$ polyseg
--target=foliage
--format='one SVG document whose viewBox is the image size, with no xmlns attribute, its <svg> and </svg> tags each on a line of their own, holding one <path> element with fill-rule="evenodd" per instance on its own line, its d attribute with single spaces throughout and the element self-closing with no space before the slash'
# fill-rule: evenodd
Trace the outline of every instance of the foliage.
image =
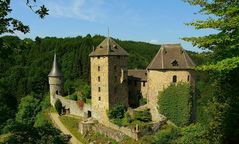
<svg viewBox="0 0 239 144">
<path fill-rule="evenodd" d="M 238 111 L 239 103 L 237 102 L 239 98 L 239 92 L 238 90 L 239 80 L 236 78 L 239 74 L 238 60 L 239 54 L 238 48 L 239 44 L 238 26 L 239 22 L 239 1 L 237 0 L 227 1 L 229 0 L 214 0 L 210 1 L 206 0 L 184 0 L 192 5 L 200 6 L 200 13 L 209 16 L 204 20 L 197 20 L 188 24 L 198 29 L 213 29 L 217 31 L 213 34 L 205 35 L 206 36 L 196 37 L 184 38 L 184 40 L 189 41 L 200 48 L 210 50 L 212 54 L 211 59 L 207 65 L 200 66 L 199 69 L 210 72 L 211 85 L 214 90 L 206 109 L 208 111 L 208 115 L 211 116 L 206 124 L 207 132 L 208 130 L 207 138 L 210 143 L 237 143 L 239 139 L 236 135 L 238 135 L 239 131 L 238 132 L 239 127 L 236 121 L 239 119 Z"/>
<path fill-rule="evenodd" d="M 188 143 L 199 144 L 209 144 L 209 142 L 207 138 L 206 139 L 207 132 L 205 127 L 199 124 L 194 124 L 190 125 L 188 127 L 182 128 L 181 132 L 180 136 L 181 135 L 176 141 L 178 142 L 176 143 L 184 144 Z"/>
<path fill-rule="evenodd" d="M 67 144 L 69 141 L 70 137 L 66 135 L 61 134 L 61 132 L 57 129 L 53 127 L 50 125 L 46 125 L 39 127 L 36 128 L 28 125 L 20 124 L 15 124 L 16 126 L 11 130 L 12 136 L 11 134 L 5 142 L 6 143 L 42 143 L 51 144 L 49 143 L 56 144 Z"/>
<path fill-rule="evenodd" d="M 147 99 L 145 98 L 140 98 L 139 102 L 140 106 L 147 104 Z"/>
<path fill-rule="evenodd" d="M 42 100 L 40 104 L 41 110 L 36 116 L 34 126 L 38 127 L 41 126 L 45 125 L 49 123 L 49 119 L 46 118 L 48 118 L 48 114 L 51 108 L 50 101 L 50 96 L 45 96 L 43 100 Z"/>
<path fill-rule="evenodd" d="M 57 99 L 54 105 L 55 108 L 58 114 L 61 115 L 62 113 L 62 102 L 58 99 Z"/>
<path fill-rule="evenodd" d="M 136 111 L 134 114 L 134 119 L 137 120 L 144 122 L 150 122 L 152 119 L 152 117 L 149 109 L 147 109 L 140 111 Z"/>
<path fill-rule="evenodd" d="M 207 29 L 209 28 L 217 30 L 215 34 L 205 35 L 207 36 L 196 37 L 184 38 L 184 40 L 189 41 L 201 48 L 206 49 L 212 50 L 215 60 L 221 60 L 225 58 L 233 57 L 238 56 L 239 53 L 237 49 L 239 45 L 238 42 L 239 38 L 238 33 L 238 26 L 239 22 L 238 11 L 239 11 L 238 0 L 229 1 L 225 0 L 218 1 L 196 0 L 186 0 L 189 4 L 193 5 L 197 5 L 201 7 L 200 13 L 204 15 L 208 15 L 208 18 L 205 20 L 196 20 L 193 22 L 187 24 L 193 26 L 197 29 Z"/>
<path fill-rule="evenodd" d="M 75 95 L 71 95 L 68 97 L 72 100 L 77 101 L 77 96 Z"/>
<path fill-rule="evenodd" d="M 192 101 L 191 103 L 192 97 L 190 87 L 187 83 L 180 83 L 182 82 L 176 84 L 172 84 L 166 89 L 158 96 L 158 104 L 159 112 L 166 116 L 167 118 L 176 124 L 180 126 L 184 126 L 188 124 L 190 119 L 191 113 Z"/>
<path fill-rule="evenodd" d="M 1 102 L 0 103 L 0 116 L 1 114 L 0 121 L 0 127 L 1 129 L 1 124 L 2 124 L 7 120 L 10 118 L 11 118 L 13 112 L 12 109 L 11 111 L 9 107 Z M 5 113 L 8 112 L 8 114 Z"/>
<path fill-rule="evenodd" d="M 10 7 L 11 3 L 10 5 L 11 0 L 1 0 L 0 3 L 0 35 L 4 33 L 12 33 L 15 31 L 19 31 L 25 33 L 29 32 L 30 30 L 29 26 L 23 24 L 21 21 L 11 17 L 9 17 L 9 13 L 10 14 L 12 10 Z M 36 6 L 36 0 L 26 0 L 26 5 L 35 13 L 41 17 L 39 18 L 44 18 L 47 14 L 48 16 L 48 10 L 44 5 L 40 6 L 39 7 L 38 9 L 34 9 Z"/>
<path fill-rule="evenodd" d="M 170 125 L 166 125 L 168 126 L 162 128 L 159 132 L 156 133 L 154 137 L 154 141 L 153 144 L 157 144 L 172 143 L 176 143 L 175 141 L 180 135 L 180 129 L 176 127 Z"/>
<path fill-rule="evenodd" d="M 16 121 L 21 123 L 24 124 L 28 125 L 33 126 L 35 121 L 35 118 L 37 114 L 40 110 L 39 104 L 39 100 L 35 98 L 34 97 L 29 95 L 30 96 L 27 96 L 21 99 L 21 103 L 19 104 L 18 111 L 16 114 Z"/>
<path fill-rule="evenodd" d="M 227 73 L 239 67 L 239 57 L 234 57 L 232 58 L 227 58 L 223 60 L 218 62 L 215 64 L 203 65 L 197 68 L 198 70 L 207 71 L 218 71 L 223 73 L 221 74 L 225 75 L 225 73 Z"/>
<path fill-rule="evenodd" d="M 111 108 L 109 109 L 108 114 L 109 119 L 120 119 L 124 117 L 125 109 L 125 107 L 121 104 L 117 104 L 115 105 Z"/>
</svg>

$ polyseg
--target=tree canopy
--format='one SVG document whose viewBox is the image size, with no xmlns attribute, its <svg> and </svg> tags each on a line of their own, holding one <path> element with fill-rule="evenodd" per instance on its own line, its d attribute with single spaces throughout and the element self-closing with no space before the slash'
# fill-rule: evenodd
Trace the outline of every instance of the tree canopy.
<svg viewBox="0 0 239 144">
<path fill-rule="evenodd" d="M 207 112 L 208 117 L 206 125 L 207 129 L 207 139 L 212 143 L 237 143 L 238 139 L 239 129 L 238 123 L 239 117 L 239 109 L 238 111 L 239 103 L 238 104 L 239 97 L 239 93 L 238 88 L 239 82 L 238 78 L 239 72 L 239 26 L 239 0 L 184 0 L 191 5 L 200 7 L 200 11 L 198 13 L 208 17 L 204 20 L 196 20 L 193 22 L 187 24 L 192 26 L 199 30 L 202 29 L 214 29 L 216 32 L 208 35 L 196 37 L 190 37 L 183 39 L 190 42 L 194 45 L 199 47 L 199 48 L 211 51 L 211 58 L 208 63 L 198 67 L 198 70 L 208 71 L 210 76 L 210 86 L 213 90 L 212 95 L 208 98 L 209 100 L 206 104 L 205 108 Z"/>
<path fill-rule="evenodd" d="M 0 35 L 4 33 L 14 33 L 14 31 L 19 31 L 25 33 L 29 32 L 30 30 L 29 26 L 28 26 L 24 24 L 19 20 L 12 17 L 9 17 L 9 13 L 10 14 L 12 10 L 10 6 L 11 2 L 11 0 L 1 0 L 0 3 Z M 35 13 L 41 18 L 44 18 L 47 14 L 48 16 L 48 9 L 44 6 L 46 5 L 36 6 L 37 2 L 37 0 L 25 0 L 27 6 Z"/>
</svg>

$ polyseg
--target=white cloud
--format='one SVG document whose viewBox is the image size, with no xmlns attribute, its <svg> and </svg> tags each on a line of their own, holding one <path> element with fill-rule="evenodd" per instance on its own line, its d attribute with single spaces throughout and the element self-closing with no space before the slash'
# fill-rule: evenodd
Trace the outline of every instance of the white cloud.
<svg viewBox="0 0 239 144">
<path fill-rule="evenodd" d="M 162 43 L 158 40 L 155 40 L 153 39 L 149 41 L 149 43 L 154 44 L 160 44 Z"/>
<path fill-rule="evenodd" d="M 47 4 L 46 5 L 50 11 L 50 16 L 59 17 L 65 17 L 69 18 L 80 19 L 90 21 L 96 21 L 104 17 L 104 7 L 103 9 L 104 0 L 50 0 L 45 2 L 47 2 Z"/>
</svg>

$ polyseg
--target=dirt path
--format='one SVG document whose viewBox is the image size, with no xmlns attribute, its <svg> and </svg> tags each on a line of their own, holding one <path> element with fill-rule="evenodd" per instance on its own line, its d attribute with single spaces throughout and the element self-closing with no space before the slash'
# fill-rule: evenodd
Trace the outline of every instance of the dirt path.
<svg viewBox="0 0 239 144">
<path fill-rule="evenodd" d="M 49 113 L 51 119 L 56 127 L 60 129 L 64 134 L 67 134 L 72 136 L 70 140 L 71 143 L 74 144 L 83 144 L 78 140 L 77 139 L 72 133 L 71 135 L 71 132 L 63 125 L 58 116 L 60 116 L 56 113 Z"/>
</svg>

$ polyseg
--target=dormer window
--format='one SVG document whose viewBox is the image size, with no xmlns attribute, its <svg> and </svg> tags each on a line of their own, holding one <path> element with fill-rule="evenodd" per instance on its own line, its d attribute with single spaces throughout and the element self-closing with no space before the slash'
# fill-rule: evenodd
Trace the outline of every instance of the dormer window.
<svg viewBox="0 0 239 144">
<path fill-rule="evenodd" d="M 178 62 L 175 60 L 171 63 L 173 67 L 174 67 L 178 66 Z"/>
<path fill-rule="evenodd" d="M 113 45 L 113 48 L 117 49 L 117 45 Z"/>
<path fill-rule="evenodd" d="M 104 47 L 100 45 L 100 48 L 102 48 Z"/>
</svg>

